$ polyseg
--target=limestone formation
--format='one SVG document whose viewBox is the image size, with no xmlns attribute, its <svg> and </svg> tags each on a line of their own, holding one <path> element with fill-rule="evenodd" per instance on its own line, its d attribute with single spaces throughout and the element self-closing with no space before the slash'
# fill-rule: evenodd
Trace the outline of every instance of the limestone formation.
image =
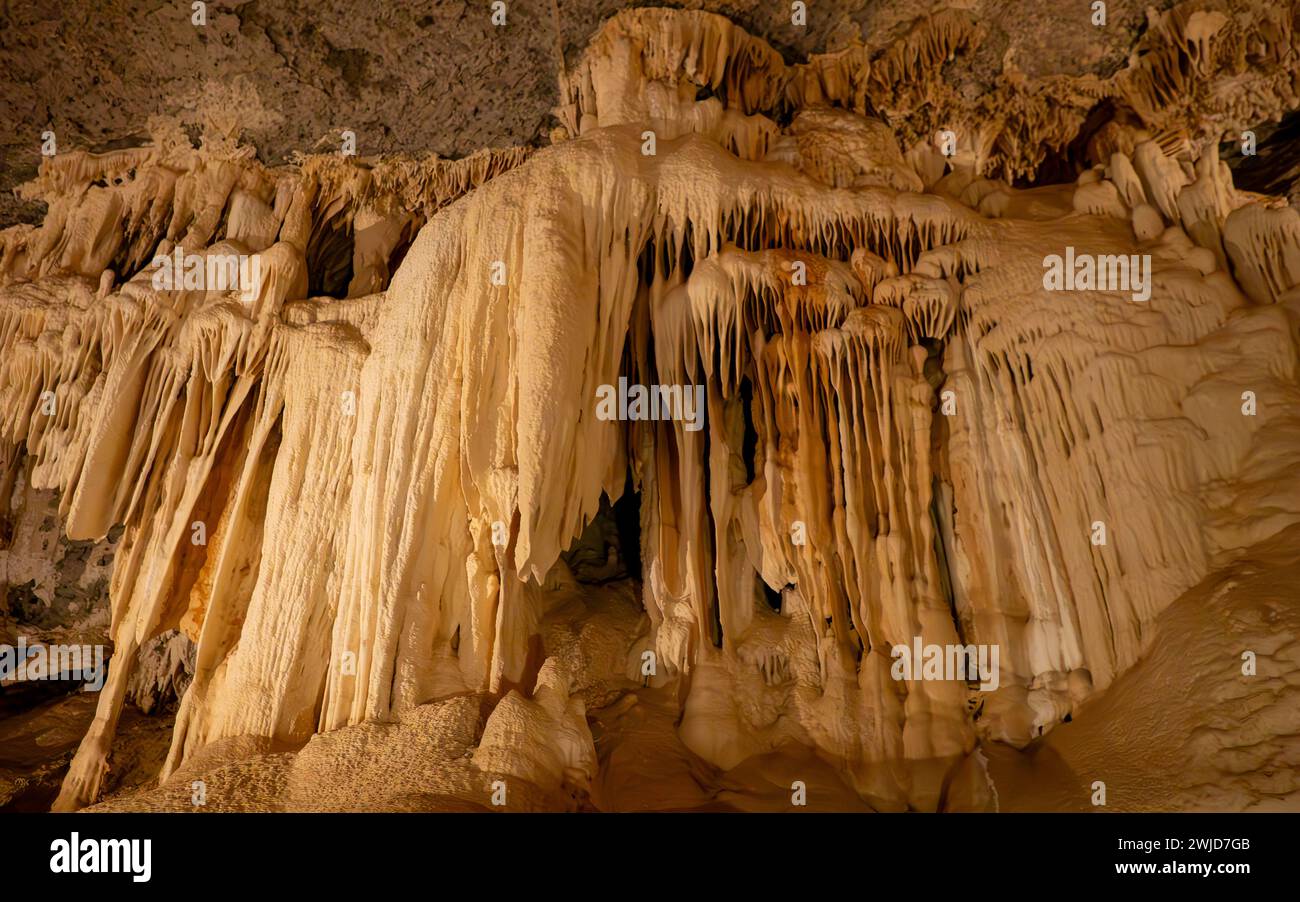
<svg viewBox="0 0 1300 902">
<path fill-rule="evenodd" d="M 1219 144 L 1300 106 L 1300 5 L 1194 0 L 1152 14 L 1128 64 L 1109 75 L 1029 76 L 1007 58 L 995 89 L 972 99 L 944 79 L 951 59 L 979 51 L 984 30 L 969 9 L 938 9 L 885 42 L 859 40 L 796 63 L 719 14 L 643 8 L 613 15 L 561 76 L 551 146 L 480 151 L 461 160 L 306 153 L 278 167 L 214 124 L 196 147 L 174 120 L 153 119 L 147 145 L 98 153 L 68 149 L 46 160 L 22 196 L 49 205 L 43 221 L 0 231 L 0 505 L 26 489 L 54 491 L 68 540 L 99 541 L 119 527 L 110 585 L 112 658 L 107 683 L 54 807 L 73 810 L 100 802 L 124 703 L 148 707 L 182 692 L 158 787 L 109 799 L 106 809 L 191 810 L 196 779 L 211 810 L 788 809 L 803 785 L 809 807 L 885 811 L 1087 806 L 1091 770 L 1107 767 L 1105 731 L 1122 733 L 1136 757 L 1162 736 L 1134 699 L 1180 711 L 1176 754 L 1190 781 L 1161 796 L 1110 794 L 1114 808 L 1297 807 L 1298 644 L 1294 588 L 1254 575 L 1229 604 L 1242 643 L 1204 646 L 1199 670 L 1168 657 L 1202 629 L 1193 604 L 1242 567 L 1295 567 L 1300 529 L 1300 213 L 1281 199 L 1237 188 Z M 1259 743 L 1240 741 L 1240 766 L 1269 780 L 1210 764 L 1213 742 L 1195 734 L 1206 709 L 1173 704 L 1200 688 L 1134 680 L 1172 672 L 1226 699 L 1268 680 Z M 1071 761 L 1059 798 L 1028 785 L 1020 750 L 1052 743 Z M 1241 738 L 1243 712 L 1225 702 L 1214 726 Z M 1070 181 L 1034 181 L 1047 166 L 1068 164 Z M 1250 610 L 1251 599 L 1279 613 L 1271 632 Z M 1242 669 L 1244 651 L 1261 655 L 1260 677 Z M 620 385 L 611 419 L 598 400 Z"/>
</svg>

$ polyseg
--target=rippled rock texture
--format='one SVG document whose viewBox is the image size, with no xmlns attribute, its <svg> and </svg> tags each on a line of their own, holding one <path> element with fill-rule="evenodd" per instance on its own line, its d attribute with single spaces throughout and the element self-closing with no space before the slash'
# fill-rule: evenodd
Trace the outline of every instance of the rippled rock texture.
<svg viewBox="0 0 1300 902">
<path fill-rule="evenodd" d="M 1195 0 L 1100 25 L 1077 3 L 1053 47 L 1087 46 L 1070 61 L 1019 57 L 1005 20 L 969 3 L 915 17 L 847 9 L 817 33 L 826 53 L 794 53 L 710 11 L 636 8 L 604 20 L 581 53 L 565 54 L 564 3 L 556 7 L 555 111 L 548 134 L 450 159 L 411 153 L 368 155 L 366 133 L 347 130 L 281 164 L 259 157 L 233 92 L 214 89 L 201 122 L 154 115 L 140 141 L 102 152 L 60 147 L 19 192 L 45 215 L 0 232 L 0 516 L 31 491 L 55 492 L 57 523 L 70 542 L 113 540 L 109 674 L 54 807 L 74 810 L 102 800 L 122 712 L 180 698 L 157 784 L 113 791 L 103 809 L 682 810 L 1295 809 L 1300 803 L 1300 600 L 1286 575 L 1300 565 L 1299 212 L 1288 204 L 1287 119 L 1300 104 L 1297 4 Z M 390 100 L 409 88 L 376 81 Z"/>
</svg>

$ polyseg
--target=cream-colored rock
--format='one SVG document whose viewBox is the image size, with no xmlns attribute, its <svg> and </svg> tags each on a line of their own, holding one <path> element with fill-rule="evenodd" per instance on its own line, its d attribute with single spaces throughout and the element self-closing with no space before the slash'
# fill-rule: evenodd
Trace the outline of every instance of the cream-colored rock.
<svg viewBox="0 0 1300 902">
<path fill-rule="evenodd" d="M 951 157 L 927 137 L 893 135 L 888 110 L 943 98 L 943 60 L 975 39 L 966 14 L 942 11 L 876 53 L 856 44 L 798 65 L 717 15 L 636 9 L 611 18 L 561 85 L 562 140 L 543 150 L 486 152 L 457 162 L 309 157 L 272 169 L 229 141 L 192 149 L 163 132 L 152 147 L 47 160 L 28 193 L 50 203 L 44 225 L 0 232 L 0 461 L 23 459 L 33 486 L 59 490 L 69 536 L 95 539 L 125 524 L 112 579 L 114 666 L 56 807 L 74 809 L 96 800 L 138 649 L 172 628 L 197 639 L 194 678 L 182 701 L 159 791 L 166 800 L 198 765 L 265 781 L 275 806 L 344 807 L 335 791 L 354 772 L 372 788 L 430 723 L 465 757 L 417 771 L 455 791 L 406 785 L 400 800 L 370 791 L 365 803 L 412 805 L 425 794 L 490 807 L 496 781 L 524 807 L 582 807 L 592 798 L 643 798 L 602 769 L 589 719 L 655 724 L 650 743 L 700 772 L 768 775 L 820 760 L 861 807 L 984 810 L 999 804 L 980 744 L 1025 747 L 1080 717 L 1142 658 L 1161 613 L 1220 564 L 1300 522 L 1297 347 L 1287 302 L 1300 283 L 1296 211 L 1234 190 L 1210 143 L 1178 132 L 1160 97 L 1228 74 L 1253 31 L 1179 8 L 1154 17 L 1146 55 L 1109 81 L 1029 86 L 1012 63 L 1003 76 L 1021 101 L 963 122 Z M 635 533 L 641 581 L 618 593 L 583 585 L 562 555 L 631 491 L 640 505 L 612 534 Z M 1125 98 L 1140 122 L 1097 133 L 1087 180 L 1021 190 L 1008 182 L 1072 140 L 1101 96 Z M 250 291 L 160 283 L 166 254 L 246 260 L 262 274 Z M 1276 60 L 1236 112 L 1296 105 Z M 670 388 L 650 417 L 601 405 L 618 385 Z M 1050 259 L 1098 261 L 1091 287 L 1057 291 L 1044 276 Z M 330 774 L 326 798 L 311 796 L 311 768 Z"/>
<path fill-rule="evenodd" d="M 1147 242 L 1159 237 L 1165 230 L 1164 222 L 1159 211 L 1150 205 L 1144 203 L 1132 208 L 1132 223 L 1133 233 L 1139 242 Z"/>
</svg>

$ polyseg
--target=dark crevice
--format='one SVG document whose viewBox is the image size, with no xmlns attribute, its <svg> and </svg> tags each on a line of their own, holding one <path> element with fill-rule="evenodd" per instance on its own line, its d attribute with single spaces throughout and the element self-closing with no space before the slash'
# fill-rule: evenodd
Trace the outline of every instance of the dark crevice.
<svg viewBox="0 0 1300 902">
<path fill-rule="evenodd" d="M 1220 155 L 1232 170 L 1234 188 L 1272 195 L 1288 196 L 1300 179 L 1300 110 L 1283 118 L 1279 124 L 1265 123 L 1253 129 L 1256 138 L 1255 153 L 1251 155 L 1244 154 L 1240 136 L 1221 146 Z"/>
<path fill-rule="evenodd" d="M 315 224 L 308 244 L 307 263 L 310 296 L 327 296 L 335 298 L 346 298 L 353 273 L 352 263 L 354 239 L 352 221 L 347 217 L 337 216 L 329 220 Z"/>
<path fill-rule="evenodd" d="M 752 413 L 753 397 L 753 384 L 747 375 L 741 379 L 740 389 L 741 403 L 744 420 L 744 434 L 742 442 L 742 457 L 746 471 L 746 484 L 752 484 L 756 477 L 755 455 L 757 450 L 758 436 L 755 426 Z"/>
<path fill-rule="evenodd" d="M 782 591 L 773 589 L 764 581 L 760 577 L 759 582 L 763 593 L 764 599 L 771 610 L 780 614 L 782 607 Z"/>
<path fill-rule="evenodd" d="M 640 522 L 641 514 L 641 494 L 635 487 L 630 469 L 627 474 L 623 493 L 611 508 L 618 534 L 620 555 L 628 576 L 639 581 L 642 577 L 641 536 Z"/>
</svg>

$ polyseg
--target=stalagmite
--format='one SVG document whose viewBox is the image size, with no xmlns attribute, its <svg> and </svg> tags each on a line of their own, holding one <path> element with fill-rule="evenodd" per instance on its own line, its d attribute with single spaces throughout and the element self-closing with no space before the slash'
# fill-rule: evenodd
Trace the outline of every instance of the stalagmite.
<svg viewBox="0 0 1300 902">
<path fill-rule="evenodd" d="M 282 808 L 347 807 L 334 789 L 315 797 L 301 783 L 311 760 L 334 776 L 355 745 L 414 767 L 397 749 L 423 723 L 465 754 L 420 765 L 447 783 L 422 792 L 467 805 L 576 808 L 619 787 L 593 723 L 665 717 L 672 754 L 722 773 L 758 758 L 810 752 L 831 765 L 855 804 L 883 811 L 989 809 L 988 743 L 1023 748 L 1076 719 L 1147 656 L 1163 612 L 1221 567 L 1300 522 L 1297 340 L 1300 216 L 1282 201 L 1236 189 L 1215 143 L 1224 131 L 1298 105 L 1293 16 L 1248 20 L 1181 4 L 1153 17 L 1132 63 L 1107 78 L 1031 78 L 1008 64 L 991 96 L 970 102 L 942 81 L 945 62 L 980 45 L 981 29 L 959 9 L 923 17 L 886 46 L 854 45 L 796 64 L 720 15 L 635 9 L 609 19 L 561 83 L 555 144 L 448 160 L 302 155 L 280 167 L 210 137 L 195 148 L 174 123 L 154 121 L 150 144 L 102 154 L 68 151 L 46 161 L 24 195 L 49 203 L 43 224 L 0 231 L 0 500 L 16 478 L 59 493 L 67 536 L 95 540 L 124 525 L 111 580 L 113 667 L 55 808 L 78 809 L 97 802 L 123 704 L 165 678 L 131 673 L 139 650 L 175 629 L 196 646 L 158 789 L 104 806 L 184 807 L 178 783 L 219 765 L 275 771 L 282 793 L 247 803 Z M 1012 184 L 1072 144 L 1089 158 L 1065 181 L 1025 189 Z M 1105 101 L 1131 113 L 1083 136 L 1084 120 Z M 422 806 L 406 784 L 400 796 L 358 795 L 376 807 Z M 1073 266 L 1064 289 L 1044 277 L 1050 258 Z M 611 420 L 598 404 L 603 389 L 625 402 Z M 959 138 L 949 153 L 931 143 L 939 125 Z M 1177 98 L 1193 94 L 1207 105 L 1201 120 Z M 237 286 L 207 284 L 216 271 L 236 273 Z"/>
</svg>

